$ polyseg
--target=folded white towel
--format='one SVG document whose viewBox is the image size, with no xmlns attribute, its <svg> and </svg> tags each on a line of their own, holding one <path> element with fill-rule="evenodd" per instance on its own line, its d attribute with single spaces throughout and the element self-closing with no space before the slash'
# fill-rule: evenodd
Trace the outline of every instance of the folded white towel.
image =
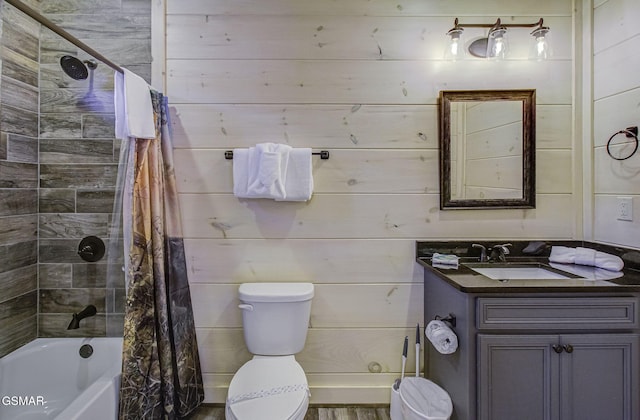
<svg viewBox="0 0 640 420">
<path fill-rule="evenodd" d="M 248 181 L 249 153 L 249 149 L 234 149 L 233 154 L 233 192 L 236 197 L 247 197 Z"/>
<path fill-rule="evenodd" d="M 261 143 L 249 149 L 248 181 L 247 196 L 254 198 L 258 198 L 285 199 L 285 182 L 291 147 L 287 145 L 270 143 Z"/>
<path fill-rule="evenodd" d="M 575 248 L 568 247 L 562 246 L 552 246 L 551 251 L 549 258 L 550 262 L 570 264 L 575 264 Z"/>
<path fill-rule="evenodd" d="M 620 257 L 588 248 L 579 247 L 575 248 L 560 246 L 552 246 L 549 261 L 555 263 L 575 264 L 593 266 L 612 271 L 619 271 L 623 269 L 624 263 Z"/>
<path fill-rule="evenodd" d="M 234 195 L 240 198 L 269 198 L 278 201 L 308 201 L 311 197 L 313 190 L 313 184 L 311 154 L 311 148 L 292 148 L 288 145 L 269 143 L 261 143 L 248 149 L 234 149 L 233 169 Z"/>
<path fill-rule="evenodd" d="M 151 99 L 150 88 L 144 79 L 127 69 L 123 69 L 124 73 L 115 72 L 114 79 L 115 130 L 116 137 L 121 139 L 129 137 L 137 138 L 152 139 L 156 138 L 155 127 L 155 122 L 153 112 L 153 107 Z"/>
<path fill-rule="evenodd" d="M 432 264 L 434 267 L 453 268 L 457 268 L 459 261 L 459 257 L 453 254 L 449 254 L 433 253 L 432 258 Z"/>
<path fill-rule="evenodd" d="M 596 250 L 582 247 L 577 247 L 575 250 L 575 264 L 581 265 L 592 266 L 596 266 Z"/>
<path fill-rule="evenodd" d="M 310 148 L 292 148 L 288 156 L 288 161 L 286 169 L 284 190 L 285 192 L 285 199 L 276 198 L 277 201 L 306 201 L 310 200 L 313 192 L 312 159 L 312 152 Z"/>
</svg>

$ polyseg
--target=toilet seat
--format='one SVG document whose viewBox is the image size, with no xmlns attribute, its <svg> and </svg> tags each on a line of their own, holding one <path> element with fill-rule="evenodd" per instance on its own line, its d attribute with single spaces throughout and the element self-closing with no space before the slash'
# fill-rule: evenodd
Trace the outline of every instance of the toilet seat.
<svg viewBox="0 0 640 420">
<path fill-rule="evenodd" d="M 261 419 L 266 420 L 299 420 L 303 419 L 308 407 L 309 399 L 309 391 L 306 377 L 302 368 L 292 355 L 287 356 L 256 356 L 241 367 L 234 376 L 229 386 L 228 395 L 225 411 L 227 419 L 243 420 Z"/>
</svg>

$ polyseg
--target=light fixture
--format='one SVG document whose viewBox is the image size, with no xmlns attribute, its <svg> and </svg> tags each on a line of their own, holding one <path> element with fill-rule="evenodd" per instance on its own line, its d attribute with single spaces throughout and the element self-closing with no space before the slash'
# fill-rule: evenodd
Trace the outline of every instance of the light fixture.
<svg viewBox="0 0 640 420">
<path fill-rule="evenodd" d="M 503 24 L 499 17 L 495 23 L 489 24 L 474 23 L 460 24 L 458 18 L 455 18 L 454 27 L 447 32 L 450 37 L 445 53 L 445 59 L 456 60 L 464 57 L 464 50 L 462 42 L 462 34 L 465 28 L 489 28 L 487 36 L 477 39 L 470 43 L 468 49 L 470 54 L 475 57 L 495 59 L 499 60 L 505 58 L 508 52 L 508 45 L 506 35 L 508 28 L 535 28 L 530 34 L 534 37 L 531 49 L 530 57 L 537 60 L 543 60 L 549 58 L 550 54 L 550 49 L 547 35 L 551 28 L 543 26 L 543 20 L 542 18 L 537 22 L 529 24 Z"/>
<path fill-rule="evenodd" d="M 551 53 L 550 45 L 548 38 L 549 28 L 541 25 L 534 29 L 531 33 L 533 40 L 530 54 L 530 58 L 540 61 L 541 60 L 545 60 L 550 57 Z"/>
<path fill-rule="evenodd" d="M 446 33 L 451 37 L 451 38 L 445 49 L 444 59 L 455 61 L 465 58 L 463 35 L 464 29 L 460 27 L 455 27 Z"/>
</svg>

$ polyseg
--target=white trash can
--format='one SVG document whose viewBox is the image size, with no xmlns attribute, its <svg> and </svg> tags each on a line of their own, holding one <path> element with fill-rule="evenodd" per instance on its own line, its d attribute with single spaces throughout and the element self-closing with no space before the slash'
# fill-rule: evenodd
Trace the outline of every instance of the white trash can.
<svg viewBox="0 0 640 420">
<path fill-rule="evenodd" d="M 405 377 L 400 384 L 400 395 L 403 418 L 405 420 L 449 420 L 453 410 L 453 405 L 450 397 L 446 391 L 433 382 L 421 377 Z"/>
</svg>

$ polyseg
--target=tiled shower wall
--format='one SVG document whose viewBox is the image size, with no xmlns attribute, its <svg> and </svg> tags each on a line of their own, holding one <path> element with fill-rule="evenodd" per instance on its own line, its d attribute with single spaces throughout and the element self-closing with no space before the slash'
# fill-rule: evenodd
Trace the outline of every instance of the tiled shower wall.
<svg viewBox="0 0 640 420">
<path fill-rule="evenodd" d="M 106 283 L 107 258 L 95 263 L 84 262 L 77 255 L 79 241 L 85 236 L 97 236 L 107 241 L 113 203 L 114 189 L 118 170 L 119 142 L 114 136 L 113 70 L 99 61 L 86 80 L 75 80 L 63 73 L 59 65 L 60 56 L 72 55 L 84 60 L 92 60 L 90 56 L 44 27 L 41 33 L 40 64 L 40 122 L 39 245 L 39 337 L 121 335 L 124 289 Z M 150 43 L 151 35 L 150 0 L 132 0 L 91 2 L 81 1 L 43 0 L 40 7 L 42 14 L 58 24 L 111 60 L 150 80 Z M 66 330 L 72 313 L 80 311 L 88 304 L 96 305 L 98 315 L 81 322 L 81 329 Z"/>
<path fill-rule="evenodd" d="M 70 54 L 89 61 L 90 56 L 8 5 L 2 3 L 2 78 L 0 86 L 0 130 L 2 134 L 0 145 L 0 357 L 36 337 L 119 335 L 122 329 L 123 288 L 106 287 L 106 258 L 97 263 L 86 263 L 77 256 L 78 245 L 83 236 L 96 235 L 107 241 L 120 143 L 114 137 L 113 70 L 100 62 L 88 79 L 77 81 L 64 74 L 58 63 L 61 56 Z M 125 0 L 94 2 L 78 0 L 31 0 L 25 2 L 113 61 L 150 80 L 150 45 L 151 33 L 150 0 Z M 83 321 L 77 330 L 66 330 L 73 312 L 77 312 L 89 304 L 95 304 L 99 315 Z"/>
<path fill-rule="evenodd" d="M 2 4 L 0 28 L 2 45 L 1 56 L 0 103 L 0 357 L 35 338 L 37 334 L 37 205 L 38 168 L 37 164 L 38 136 L 38 45 L 39 25 Z"/>
</svg>

